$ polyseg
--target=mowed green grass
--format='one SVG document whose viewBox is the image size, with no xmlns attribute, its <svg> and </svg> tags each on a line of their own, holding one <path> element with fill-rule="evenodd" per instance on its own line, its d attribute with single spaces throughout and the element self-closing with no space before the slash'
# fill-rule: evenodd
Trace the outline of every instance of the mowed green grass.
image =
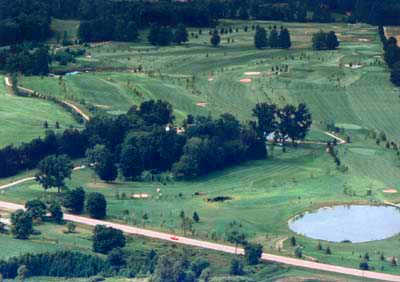
<svg viewBox="0 0 400 282">
<path fill-rule="evenodd" d="M 19 79 L 24 86 L 46 94 L 66 97 L 79 103 L 84 101 L 111 113 L 125 112 L 130 106 L 151 99 L 163 99 L 168 101 L 174 106 L 178 124 L 188 113 L 197 114 L 211 114 L 215 116 L 229 111 L 242 120 L 251 119 L 251 110 L 257 102 L 271 102 L 282 106 L 288 103 L 297 104 L 304 101 L 313 113 L 314 128 L 323 128 L 326 122 L 343 123 L 383 131 L 391 138 L 397 138 L 400 134 L 398 109 L 400 105 L 399 92 L 389 81 L 389 73 L 382 59 L 382 47 L 378 37 L 376 28 L 368 25 L 283 23 L 277 22 L 257 22 L 223 21 L 221 26 L 233 26 L 234 33 L 222 35 L 221 48 L 210 48 L 208 30 L 204 28 L 200 36 L 197 29 L 190 29 L 191 36 L 188 45 L 159 48 L 150 46 L 142 41 L 138 43 L 109 43 L 101 45 L 95 45 L 87 50 L 91 57 L 81 57 L 71 69 L 88 66 L 96 67 L 100 70 L 104 68 L 116 67 L 126 71 L 112 72 L 84 73 L 73 76 L 66 76 L 61 84 L 58 78 L 43 78 L 28 77 Z M 241 28 L 245 25 L 258 24 L 267 28 L 273 25 L 288 27 L 292 35 L 293 47 L 289 50 L 272 49 L 258 50 L 253 47 L 253 31 L 245 32 Z M 335 51 L 311 51 L 311 35 L 321 29 L 335 31 L 341 41 L 341 47 Z M 147 74 L 133 73 L 133 69 L 141 65 Z M 288 64 L 288 72 L 275 71 Z M 252 83 L 240 83 L 243 78 L 250 78 Z M 227 38 L 233 39 L 234 43 L 227 44 Z M 360 68 L 349 68 L 350 64 L 360 66 Z M 250 72 L 260 72 L 260 75 L 248 74 Z M 235 32 L 236 27 L 240 28 L 240 32 Z M 143 32 L 142 40 L 147 36 Z"/>
<path fill-rule="evenodd" d="M 326 122 L 332 122 L 343 126 L 354 143 L 339 148 L 339 156 L 343 164 L 349 167 L 349 171 L 343 174 L 337 170 L 333 160 L 321 146 L 301 146 L 297 149 L 289 149 L 289 153 L 283 155 L 278 148 L 270 149 L 270 160 L 252 162 L 209 175 L 191 182 L 145 183 L 129 183 L 121 181 L 115 184 L 107 184 L 93 180 L 93 174 L 88 170 L 76 172 L 68 185 L 72 187 L 83 185 L 87 191 L 97 191 L 106 195 L 109 206 L 109 218 L 134 225 L 181 234 L 179 214 L 182 209 L 189 217 L 197 210 L 202 221 L 194 225 L 196 238 L 222 240 L 229 223 L 235 220 L 241 222 L 250 239 L 262 243 L 265 251 L 292 256 L 294 249 L 285 241 L 283 250 L 279 251 L 276 244 L 279 240 L 295 235 L 288 229 L 287 221 L 297 214 L 323 206 L 347 203 L 363 203 L 380 204 L 385 200 L 400 202 L 400 194 L 384 194 L 383 189 L 400 187 L 399 160 L 394 151 L 376 145 L 374 140 L 366 139 L 366 129 L 384 131 L 391 141 L 398 142 L 400 131 L 398 110 L 400 106 L 398 91 L 390 84 L 388 71 L 382 59 L 382 47 L 375 28 L 367 25 L 282 23 L 291 31 L 294 47 L 290 50 L 256 50 L 253 46 L 253 31 L 222 35 L 222 47 L 210 48 L 208 31 L 204 29 L 198 39 L 192 37 L 188 45 L 156 48 L 142 42 L 130 44 L 116 43 L 94 46 L 88 50 L 92 58 L 81 58 L 71 68 L 87 66 L 122 68 L 126 71 L 89 73 L 63 77 L 63 84 L 56 78 L 21 78 L 22 85 L 37 91 L 91 104 L 112 113 L 124 112 L 133 104 L 137 104 L 147 99 L 165 99 L 173 104 L 179 123 L 187 113 L 209 113 L 215 116 L 228 111 L 242 120 L 251 119 L 251 108 L 258 102 L 266 101 L 281 105 L 304 102 L 311 108 L 314 124 L 310 139 L 326 139 L 321 132 Z M 370 263 L 377 271 L 400 273 L 400 269 L 379 260 L 378 250 L 388 256 L 399 257 L 400 237 L 360 244 L 339 244 L 323 242 L 324 246 L 330 245 L 332 256 L 316 250 L 318 241 L 296 235 L 305 255 L 325 262 L 357 268 L 365 252 L 369 252 L 372 259 Z M 342 43 L 337 51 L 311 51 L 311 34 L 321 29 L 336 31 Z M 36 183 L 27 183 L 7 190 L 0 198 L 20 202 L 54 192 L 44 192 Z M 137 193 L 148 193 L 152 198 L 145 200 L 117 200 L 116 193 L 128 196 Z M 221 203 L 210 203 L 205 199 L 217 196 L 230 196 L 232 200 Z M 143 65 L 146 74 L 133 73 L 132 68 Z M 225 21 L 221 24 L 242 26 L 249 23 Z M 288 64 L 288 72 L 275 71 Z M 252 79 L 251 84 L 240 83 L 243 78 Z M 267 27 L 276 23 L 256 22 Z M 367 189 L 372 189 L 372 196 L 367 196 Z M 228 45 L 227 37 L 236 41 Z M 149 221 L 142 220 L 144 214 L 148 215 Z M 260 72 L 259 75 L 245 74 L 249 72 Z M 162 192 L 161 196 L 155 192 L 159 187 Z M 355 195 L 344 194 L 345 189 Z M 205 107 L 196 106 L 201 101 Z M 350 64 L 361 67 L 349 68 Z M 202 196 L 193 196 L 198 191 Z"/>
<path fill-rule="evenodd" d="M 18 145 L 22 142 L 28 142 L 34 138 L 45 135 L 44 123 L 47 119 L 50 129 L 57 131 L 54 124 L 58 121 L 60 125 L 59 131 L 70 127 L 77 127 L 78 123 L 73 119 L 72 115 L 62 108 L 51 102 L 32 98 L 25 98 L 7 95 L 4 85 L 4 77 L 0 75 L 0 117 L 1 121 L 0 130 L 0 147 L 12 144 Z"/>
<path fill-rule="evenodd" d="M 383 252 L 387 256 L 399 256 L 400 240 L 398 236 L 385 240 L 359 244 L 342 244 L 323 242 L 324 246 L 331 246 L 332 256 L 316 250 L 318 241 L 295 234 L 289 230 L 287 223 L 289 219 L 300 213 L 328 205 L 355 203 L 378 204 L 386 200 L 397 202 L 400 198 L 400 194 L 384 194 L 383 189 L 400 186 L 398 161 L 393 151 L 376 146 L 372 140 L 364 143 L 356 142 L 340 149 L 339 155 L 343 163 L 350 167 L 347 173 L 337 171 L 333 160 L 322 147 L 315 146 L 290 149 L 288 153 L 283 154 L 279 148 L 269 152 L 273 155 L 269 160 L 252 162 L 209 175 L 191 182 L 167 182 L 166 186 L 159 182 L 124 182 L 120 180 L 114 184 L 107 184 L 93 178 L 93 173 L 88 169 L 76 172 L 68 183 L 69 187 L 84 186 L 87 192 L 102 192 L 107 198 L 109 219 L 141 227 L 182 234 L 179 214 L 183 210 L 190 218 L 195 210 L 200 215 L 201 221 L 194 224 L 195 237 L 210 240 L 224 241 L 225 232 L 232 221 L 240 222 L 251 240 L 262 243 L 265 251 L 292 256 L 294 249 L 285 243 L 283 250 L 279 251 L 276 244 L 279 240 L 295 235 L 304 247 L 303 253 L 324 262 L 353 267 L 357 268 L 361 260 L 359 256 L 368 251 L 372 258 L 370 263 L 378 272 L 383 264 L 385 272 L 400 273 L 399 267 L 391 267 L 389 262 L 380 262 L 378 252 Z M 46 197 L 50 193 L 57 193 L 53 191 L 46 191 L 34 182 L 30 182 L 7 189 L 0 197 L 0 199 L 22 203 L 29 199 Z M 207 198 L 212 198 L 218 196 L 227 196 L 233 199 L 220 203 L 207 202 Z M 151 198 L 141 200 L 129 199 L 132 194 L 147 193 Z M 363 135 L 354 133 L 354 140 L 363 140 Z M 367 196 L 367 189 L 372 189 L 372 196 Z M 355 195 L 344 194 L 345 188 Z M 144 213 L 148 216 L 147 222 L 142 220 Z M 157 194 L 157 189 L 161 189 L 161 195 Z M 127 197 L 121 200 L 123 194 Z M 196 192 L 201 195 L 195 197 Z"/>
</svg>

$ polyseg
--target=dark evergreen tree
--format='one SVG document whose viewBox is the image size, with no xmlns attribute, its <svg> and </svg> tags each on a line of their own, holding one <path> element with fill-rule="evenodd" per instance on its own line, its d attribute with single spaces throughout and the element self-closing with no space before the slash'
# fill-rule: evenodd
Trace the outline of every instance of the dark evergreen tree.
<svg viewBox="0 0 400 282">
<path fill-rule="evenodd" d="M 261 49 L 267 47 L 268 45 L 267 39 L 267 35 L 266 30 L 262 27 L 257 26 L 254 38 L 254 42 L 255 46 L 257 49 Z"/>
<path fill-rule="evenodd" d="M 220 43 L 221 39 L 219 35 L 217 30 L 215 29 L 213 32 L 212 36 L 210 40 L 211 44 L 215 47 L 218 47 Z"/>
<path fill-rule="evenodd" d="M 271 48 L 278 48 L 279 46 L 279 36 L 276 27 L 274 27 L 271 31 L 269 37 L 268 43 Z"/>
<path fill-rule="evenodd" d="M 290 34 L 287 28 L 284 28 L 280 30 L 279 39 L 279 47 L 285 49 L 289 49 L 291 46 L 291 41 Z"/>
<path fill-rule="evenodd" d="M 340 44 L 336 35 L 334 31 L 330 31 L 330 32 L 326 34 L 326 45 L 328 50 L 335 50 L 339 45 Z"/>
<path fill-rule="evenodd" d="M 391 71 L 391 80 L 393 84 L 399 87 L 400 87 L 400 61 L 398 61 L 393 67 Z"/>
</svg>

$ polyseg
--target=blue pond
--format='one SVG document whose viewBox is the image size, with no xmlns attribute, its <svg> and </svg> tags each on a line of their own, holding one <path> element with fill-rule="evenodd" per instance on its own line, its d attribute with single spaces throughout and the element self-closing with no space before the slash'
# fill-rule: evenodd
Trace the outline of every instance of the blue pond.
<svg viewBox="0 0 400 282">
<path fill-rule="evenodd" d="M 400 233 L 400 210 L 394 207 L 386 206 L 352 205 L 338 206 L 323 208 L 294 218 L 289 221 L 289 228 L 296 233 L 315 239 L 336 242 L 350 241 L 354 243 L 358 243 L 388 238 Z"/>
</svg>

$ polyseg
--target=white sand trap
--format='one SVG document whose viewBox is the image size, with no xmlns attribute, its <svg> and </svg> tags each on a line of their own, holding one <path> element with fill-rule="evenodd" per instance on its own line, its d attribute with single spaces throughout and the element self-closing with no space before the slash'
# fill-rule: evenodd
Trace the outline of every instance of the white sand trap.
<svg viewBox="0 0 400 282">
<path fill-rule="evenodd" d="M 151 197 L 146 193 L 142 193 L 138 194 L 133 194 L 132 193 L 131 198 L 136 199 L 145 199 Z"/>
<path fill-rule="evenodd" d="M 358 69 L 363 67 L 364 66 L 359 64 L 355 64 L 349 65 L 351 64 L 345 64 L 345 67 L 353 69 Z"/>
<path fill-rule="evenodd" d="M 252 81 L 252 79 L 248 78 L 244 78 L 246 79 L 241 79 L 240 82 L 243 83 L 251 83 Z"/>
<path fill-rule="evenodd" d="M 383 193 L 393 194 L 399 192 L 395 189 L 385 189 L 387 190 L 383 190 Z"/>
<path fill-rule="evenodd" d="M 362 38 L 358 39 L 360 42 L 368 42 L 371 40 L 367 39 Z"/>
<path fill-rule="evenodd" d="M 202 107 L 206 107 L 207 105 L 207 103 L 205 102 L 200 102 L 196 103 L 197 106 Z"/>
<path fill-rule="evenodd" d="M 248 76 L 254 76 L 259 75 L 262 73 L 260 72 L 245 72 L 244 74 Z"/>
<path fill-rule="evenodd" d="M 111 107 L 107 105 L 95 104 L 94 105 L 94 106 L 99 108 L 106 109 L 110 109 Z"/>
<path fill-rule="evenodd" d="M 215 79 L 213 78 L 208 78 L 208 81 L 213 81 Z"/>
</svg>

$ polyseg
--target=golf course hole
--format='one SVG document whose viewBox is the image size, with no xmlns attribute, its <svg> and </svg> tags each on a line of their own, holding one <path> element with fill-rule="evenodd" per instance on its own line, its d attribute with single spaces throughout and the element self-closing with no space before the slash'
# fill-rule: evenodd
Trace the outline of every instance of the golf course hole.
<svg viewBox="0 0 400 282">
<path fill-rule="evenodd" d="M 400 233 L 400 209 L 390 206 L 351 205 L 341 205 L 339 206 L 321 208 L 313 212 L 306 213 L 295 217 L 289 221 L 289 228 L 293 231 L 297 233 L 313 239 L 334 242 L 347 242 L 358 243 L 386 239 Z"/>
</svg>

